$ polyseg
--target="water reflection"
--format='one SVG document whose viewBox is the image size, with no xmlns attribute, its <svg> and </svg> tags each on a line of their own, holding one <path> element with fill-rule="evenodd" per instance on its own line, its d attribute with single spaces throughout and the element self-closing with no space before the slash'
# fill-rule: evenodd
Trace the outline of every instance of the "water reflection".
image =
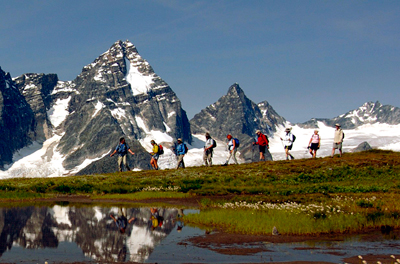
<svg viewBox="0 0 400 264">
<path fill-rule="evenodd" d="M 191 244 L 187 239 L 192 236 L 202 236 L 207 237 L 209 232 L 200 229 L 184 226 L 181 216 L 198 211 L 192 210 L 157 208 L 101 207 L 79 207 L 55 205 L 51 207 L 0 208 L 0 263 L 42 263 L 46 261 L 50 263 L 101 262 L 109 263 L 118 262 L 184 263 L 247 263 L 295 261 L 329 261 L 335 263 L 343 263 L 348 258 L 360 255 L 382 255 L 389 256 L 400 250 L 400 239 L 389 235 L 375 236 L 367 241 L 360 236 L 349 237 L 341 241 L 313 241 L 309 242 L 280 244 L 264 242 L 244 243 L 226 245 L 215 243 L 205 243 Z M 245 255 L 229 255 L 220 252 L 230 252 L 234 249 L 254 248 L 257 253 Z"/>
<path fill-rule="evenodd" d="M 56 205 L 51 207 L 2 208 L 0 214 L 0 259 L 6 251 L 10 251 L 14 247 L 29 249 L 56 248 L 63 242 L 74 242 L 82 251 L 85 256 L 93 260 L 104 261 L 116 261 L 120 262 L 129 261 L 144 262 L 155 248 L 173 229 L 182 230 L 183 224 L 180 219 L 184 210 L 159 208 L 93 207 L 65 207 Z"/>
</svg>

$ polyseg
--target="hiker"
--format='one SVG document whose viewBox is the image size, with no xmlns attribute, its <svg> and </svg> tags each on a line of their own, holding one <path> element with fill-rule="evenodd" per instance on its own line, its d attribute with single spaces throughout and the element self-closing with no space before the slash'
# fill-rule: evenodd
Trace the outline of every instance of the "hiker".
<svg viewBox="0 0 400 264">
<path fill-rule="evenodd" d="M 124 234 L 128 225 L 129 224 L 136 219 L 133 216 L 131 219 L 127 220 L 126 215 L 126 208 L 124 213 L 124 208 L 119 208 L 120 217 L 119 215 L 116 219 L 114 216 L 115 215 L 110 214 L 110 217 L 113 219 L 117 226 L 121 234 Z"/>
<path fill-rule="evenodd" d="M 185 166 L 183 158 L 184 156 L 187 152 L 187 148 L 186 146 L 183 142 L 181 138 L 178 138 L 177 142 L 178 144 L 176 148 L 176 153 L 178 158 L 178 162 L 176 168 L 177 170 L 182 163 L 182 168 L 185 168 Z"/>
<path fill-rule="evenodd" d="M 215 146 L 216 148 L 216 143 L 214 139 L 213 140 L 208 132 L 205 134 L 206 140 L 204 148 L 203 159 L 205 163 L 205 166 L 212 166 L 212 162 L 213 150 Z"/>
<path fill-rule="evenodd" d="M 231 157 L 233 158 L 235 164 L 238 164 L 236 157 L 237 150 L 238 146 L 238 139 L 234 138 L 233 138 L 231 134 L 228 134 L 227 137 L 228 141 L 227 146 L 228 144 L 228 149 L 229 153 L 228 157 L 226 161 L 223 165 L 224 166 L 228 165 L 228 163 Z"/>
<path fill-rule="evenodd" d="M 269 148 L 269 142 L 267 137 L 265 136 L 267 135 L 262 134 L 260 130 L 255 131 L 258 138 L 257 137 L 257 142 L 253 142 L 253 145 L 259 145 L 260 161 L 265 161 L 265 155 L 266 148 Z"/>
<path fill-rule="evenodd" d="M 123 137 L 120 138 L 120 143 L 119 143 L 114 151 L 110 156 L 111 158 L 114 154 L 118 153 L 118 164 L 119 172 L 122 172 L 122 164 L 126 167 L 127 171 L 129 171 L 131 170 L 127 162 L 126 156 L 129 151 L 132 155 L 134 155 L 134 151 L 133 153 Z"/>
<path fill-rule="evenodd" d="M 295 139 L 294 135 L 290 132 L 291 130 L 291 128 L 286 128 L 285 130 L 286 134 L 285 134 L 284 138 L 280 138 L 283 143 L 285 151 L 286 156 L 286 160 L 289 160 L 289 156 L 293 161 L 294 157 L 288 152 L 292 149 L 293 143 Z"/>
<path fill-rule="evenodd" d="M 158 165 L 159 151 L 159 147 L 155 142 L 154 140 L 151 140 L 150 144 L 151 143 L 152 147 L 153 145 L 152 152 L 150 152 L 151 158 L 151 159 L 150 163 L 153 169 L 157 170 L 159 169 Z"/>
<path fill-rule="evenodd" d="M 314 134 L 311 137 L 308 145 L 309 151 L 309 152 L 313 158 L 316 158 L 316 155 L 317 151 L 320 147 L 320 137 L 318 133 L 318 130 L 314 130 Z"/>
<path fill-rule="evenodd" d="M 331 156 L 333 159 L 335 151 L 337 149 L 338 149 L 340 154 L 340 158 L 342 155 L 342 144 L 344 136 L 343 130 L 341 129 L 341 125 L 337 123 L 338 124 L 335 124 L 336 129 L 334 133 L 334 139 L 332 152 Z"/>
</svg>

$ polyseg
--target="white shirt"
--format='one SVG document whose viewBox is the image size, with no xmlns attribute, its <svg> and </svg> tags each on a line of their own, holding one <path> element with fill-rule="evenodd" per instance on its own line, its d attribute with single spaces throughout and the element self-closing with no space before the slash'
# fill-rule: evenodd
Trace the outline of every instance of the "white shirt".
<svg viewBox="0 0 400 264">
<path fill-rule="evenodd" d="M 286 134 L 283 138 L 284 147 L 285 146 L 291 146 L 293 143 L 293 135 L 289 132 L 290 133 L 286 133 Z"/>
</svg>

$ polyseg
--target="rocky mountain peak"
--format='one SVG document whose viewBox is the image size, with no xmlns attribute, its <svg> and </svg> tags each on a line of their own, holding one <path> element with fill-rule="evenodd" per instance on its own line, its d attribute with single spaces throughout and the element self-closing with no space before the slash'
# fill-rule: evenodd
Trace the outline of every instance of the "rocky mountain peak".
<svg viewBox="0 0 400 264">
<path fill-rule="evenodd" d="M 241 89 L 238 83 L 236 83 L 234 84 L 229 87 L 227 95 L 230 96 L 235 96 L 239 97 L 244 94 L 243 90 Z"/>
<path fill-rule="evenodd" d="M 167 83 L 158 76 L 148 62 L 140 56 L 135 46 L 129 41 L 118 41 L 91 63 L 83 67 L 82 71 L 73 81 L 61 82 L 55 74 L 25 74 L 15 79 L 15 84 L 5 73 L 1 74 L 0 89 L 14 90 L 13 95 L 6 91 L 2 93 L 3 98 L 0 98 L 0 111 L 7 114 L 7 118 L 15 121 L 20 128 L 10 126 L 4 129 L 10 135 L 3 135 L 6 140 L 1 146 L 7 151 L 7 160 L 10 164 L 14 152 L 33 143 L 44 152 L 34 164 L 51 164 L 42 177 L 55 174 L 74 174 L 80 171 L 89 174 L 94 173 L 111 172 L 116 170 L 116 161 L 108 155 L 115 147 L 120 137 L 124 136 L 135 154 L 131 160 L 131 167 L 144 169 L 149 168 L 148 146 L 152 138 L 159 143 L 165 142 L 171 145 L 176 138 L 183 138 L 186 142 L 191 143 L 191 135 L 189 122 L 179 99 Z M 24 140 L 18 139 L 19 145 L 11 144 L 20 135 Z M 27 109 L 15 111 L 23 106 Z M 7 145 L 15 148 L 7 150 Z M 20 116 L 27 120 L 19 120 Z M 10 125 L 9 121 L 3 123 Z"/>
<path fill-rule="evenodd" d="M 255 131 L 259 129 L 264 133 L 271 136 L 276 129 L 276 126 L 281 125 L 285 122 L 285 119 L 279 116 L 266 100 L 258 105 L 251 101 L 237 83 L 229 87 L 227 94 L 223 96 L 215 103 L 207 107 L 197 114 L 190 121 L 192 133 L 199 134 L 206 132 L 210 132 L 212 136 L 218 139 L 224 140 L 227 134 L 229 133 L 238 138 L 244 143 L 241 152 L 243 157 L 249 161 L 254 160 L 252 150 L 250 147 L 255 135 Z"/>
</svg>

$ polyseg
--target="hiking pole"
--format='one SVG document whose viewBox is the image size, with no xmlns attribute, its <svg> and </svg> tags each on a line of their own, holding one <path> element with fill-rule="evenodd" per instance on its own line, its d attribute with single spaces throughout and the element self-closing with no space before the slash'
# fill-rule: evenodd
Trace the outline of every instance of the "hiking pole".
<svg viewBox="0 0 400 264">
<path fill-rule="evenodd" d="M 254 161 L 254 148 L 255 144 L 253 143 L 255 143 L 255 139 L 253 137 L 252 151 L 252 158 L 251 159 L 253 163 Z"/>
</svg>

